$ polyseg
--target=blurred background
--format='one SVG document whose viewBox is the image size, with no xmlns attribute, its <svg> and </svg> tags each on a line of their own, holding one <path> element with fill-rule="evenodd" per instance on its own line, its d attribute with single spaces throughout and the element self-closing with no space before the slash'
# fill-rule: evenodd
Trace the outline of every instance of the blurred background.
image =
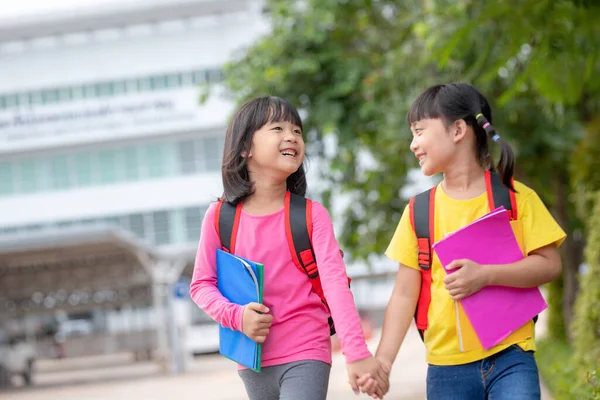
<svg viewBox="0 0 600 400">
<path fill-rule="evenodd" d="M 383 313 L 393 286 L 395 265 L 382 256 L 409 197 L 431 186 L 440 178 L 424 179 L 408 147 L 412 136 L 404 119 L 409 105 L 419 93 L 432 84 L 463 80 L 475 85 L 490 99 L 494 112 L 493 123 L 516 151 L 516 178 L 535 188 L 568 235 L 562 250 L 564 271 L 560 280 L 542 289 L 550 305 L 538 324 L 539 359 L 546 399 L 600 399 L 600 179 L 595 170 L 600 164 L 600 6 L 594 0 L 453 0 L 20 0 L 0 7 L 0 392 L 4 398 L 25 399 L 133 398 L 156 399 L 168 397 L 219 399 L 246 398 L 233 364 L 218 356 L 218 326 L 191 302 L 188 291 L 204 211 L 221 193 L 220 165 L 226 123 L 238 103 L 264 93 L 282 96 L 298 106 L 304 119 L 309 147 L 309 196 L 329 207 L 353 282 L 352 289 L 371 346 L 376 346 Z M 423 399 L 425 383 L 424 348 L 415 330 L 410 332 L 399 356 L 389 398 Z M 349 394 L 341 356 L 337 352 L 329 399 L 345 398 Z"/>
</svg>

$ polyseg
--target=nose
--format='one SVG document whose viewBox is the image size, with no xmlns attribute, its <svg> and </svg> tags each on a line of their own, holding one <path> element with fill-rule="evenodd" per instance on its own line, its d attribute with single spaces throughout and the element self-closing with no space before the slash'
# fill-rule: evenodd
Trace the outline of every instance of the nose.
<svg viewBox="0 0 600 400">
<path fill-rule="evenodd" d="M 284 141 L 293 143 L 297 143 L 297 135 L 289 129 L 286 129 L 285 132 Z"/>
<path fill-rule="evenodd" d="M 414 152 L 416 152 L 418 148 L 418 144 L 416 140 L 416 136 L 415 138 L 414 136 L 410 144 L 410 150 Z"/>
</svg>

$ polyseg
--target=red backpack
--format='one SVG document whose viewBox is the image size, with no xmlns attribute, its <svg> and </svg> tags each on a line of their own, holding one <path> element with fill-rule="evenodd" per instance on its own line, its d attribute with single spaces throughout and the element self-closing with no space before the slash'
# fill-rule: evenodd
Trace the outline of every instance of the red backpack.
<svg viewBox="0 0 600 400">
<path fill-rule="evenodd" d="M 435 194 L 437 185 L 430 189 L 411 198 L 409 202 L 410 222 L 417 238 L 419 252 L 418 259 L 422 279 L 420 293 L 415 314 L 415 323 L 423 340 L 424 332 L 428 327 L 428 312 L 431 301 L 431 276 L 432 254 L 431 246 L 433 242 L 431 238 L 434 232 L 435 210 Z M 503 185 L 498 174 L 494 172 L 486 171 L 485 176 L 487 197 L 490 211 L 503 205 L 509 214 L 511 221 L 518 219 L 518 213 L 515 193 Z M 538 319 L 534 317 L 534 322 Z"/>
<path fill-rule="evenodd" d="M 335 326 L 331 316 L 329 307 L 322 288 L 319 272 L 312 245 L 312 201 L 302 196 L 294 194 L 288 191 L 285 197 L 284 205 L 285 219 L 285 230 L 289 249 L 296 267 L 309 277 L 313 289 L 325 306 L 329 314 L 328 321 L 331 336 L 335 334 Z M 215 216 L 215 227 L 221 241 L 222 249 L 230 253 L 235 254 L 237 234 L 242 207 L 241 201 L 236 206 L 221 199 L 217 205 Z M 342 257 L 344 253 L 340 250 Z M 347 282 L 350 283 L 350 277 Z"/>
</svg>

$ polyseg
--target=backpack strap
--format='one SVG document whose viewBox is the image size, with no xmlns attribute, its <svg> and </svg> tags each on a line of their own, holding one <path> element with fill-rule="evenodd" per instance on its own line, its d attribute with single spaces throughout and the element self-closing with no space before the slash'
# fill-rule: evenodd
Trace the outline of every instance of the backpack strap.
<svg viewBox="0 0 600 400">
<path fill-rule="evenodd" d="M 428 312 L 431 301 L 431 275 L 432 255 L 431 246 L 435 231 L 434 223 L 435 203 L 435 194 L 437 186 L 436 186 L 410 199 L 409 204 L 410 221 L 417 238 L 418 248 L 418 261 L 421 273 L 421 288 L 415 314 L 415 320 L 417 328 L 422 338 L 424 337 L 424 332 L 428 326 Z"/>
<path fill-rule="evenodd" d="M 302 196 L 287 191 L 284 202 L 286 236 L 290 252 L 295 265 L 298 269 L 309 277 L 313 290 L 319 297 L 330 314 L 330 309 L 324 294 L 315 255 L 312 245 L 312 201 Z M 335 329 L 334 322 L 331 315 L 329 315 L 328 321 L 331 335 L 335 335 Z M 343 258 L 343 252 L 340 250 L 341 254 Z M 350 277 L 347 282 L 350 283 Z"/>
<path fill-rule="evenodd" d="M 511 220 L 517 220 L 518 216 L 518 212 L 515 192 L 511 190 L 502 184 L 500 177 L 497 173 L 489 171 L 485 171 L 486 190 L 490 211 L 503 205 L 509 214 Z"/>
<path fill-rule="evenodd" d="M 416 325 L 423 340 L 424 332 L 428 326 L 428 312 L 431 301 L 431 275 L 432 255 L 431 246 L 435 231 L 435 193 L 437 185 L 427 191 L 419 194 L 410 199 L 409 203 L 410 221 L 418 241 L 418 261 L 421 271 L 422 283 L 415 316 Z M 498 174 L 490 171 L 485 171 L 486 190 L 490 211 L 503 205 L 509 214 L 511 220 L 517 220 L 518 212 L 515 193 L 503 185 Z M 538 319 L 536 315 L 534 322 Z"/>
<path fill-rule="evenodd" d="M 285 196 L 284 203 L 286 237 L 291 255 L 295 265 L 301 272 L 309 277 L 313 290 L 320 298 L 330 314 L 330 310 L 324 294 L 312 244 L 312 201 L 302 196 L 294 194 L 288 191 Z M 237 234 L 242 207 L 242 202 L 235 206 L 221 199 L 217 205 L 215 216 L 215 228 L 220 238 L 223 251 L 234 254 Z M 331 335 L 335 334 L 335 328 L 332 317 L 330 315 L 328 321 Z"/>
<path fill-rule="evenodd" d="M 221 199 L 217 204 L 215 216 L 215 228 L 219 237 L 221 242 L 222 250 L 226 251 L 234 255 L 240 217 L 241 215 L 242 205 L 241 201 L 236 207 L 232 204 Z"/>
</svg>

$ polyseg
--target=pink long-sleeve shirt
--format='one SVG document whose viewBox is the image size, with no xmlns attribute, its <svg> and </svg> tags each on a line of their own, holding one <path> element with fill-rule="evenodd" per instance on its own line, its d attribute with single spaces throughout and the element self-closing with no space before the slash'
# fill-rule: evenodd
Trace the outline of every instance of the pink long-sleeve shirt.
<svg viewBox="0 0 600 400">
<path fill-rule="evenodd" d="M 284 208 L 269 215 L 252 215 L 242 211 L 239 224 L 235 253 L 240 256 L 264 264 L 264 284 L 263 303 L 269 308 L 274 320 L 262 348 L 262 366 L 276 365 L 303 360 L 317 360 L 331 364 L 331 344 L 327 320 L 328 314 L 318 295 L 313 290 L 308 277 L 295 266 L 290 253 L 285 231 Z M 363 359 L 371 355 L 367 347 L 352 293 L 348 287 L 345 266 L 341 257 L 329 214 L 321 204 L 313 202 L 312 210 L 313 228 L 312 243 L 324 292 L 329 304 L 344 355 L 347 363 Z M 217 289 L 216 252 L 221 246 L 214 224 L 216 204 L 212 204 L 207 210 L 203 222 L 190 291 L 193 301 L 213 319 L 224 326 L 236 330 L 242 330 L 243 306 L 230 303 Z"/>
</svg>

